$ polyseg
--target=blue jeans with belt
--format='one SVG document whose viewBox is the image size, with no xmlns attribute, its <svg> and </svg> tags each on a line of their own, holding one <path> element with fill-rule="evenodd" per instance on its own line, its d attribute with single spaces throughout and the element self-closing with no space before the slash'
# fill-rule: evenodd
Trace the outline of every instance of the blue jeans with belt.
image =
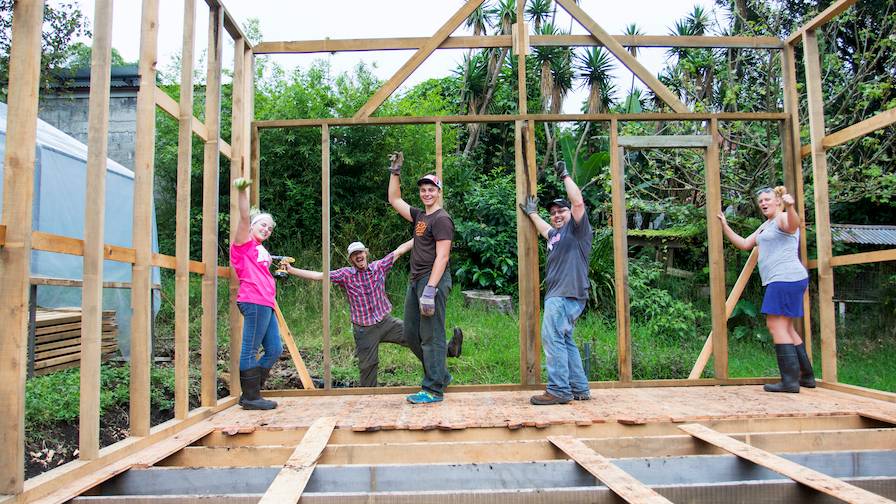
<svg viewBox="0 0 896 504">
<path fill-rule="evenodd" d="M 243 324 L 242 341 L 239 366 L 240 371 L 245 371 L 256 367 L 271 368 L 279 358 L 283 349 L 276 316 L 272 307 L 252 303 L 238 302 L 237 305 L 244 317 Z M 265 352 L 261 359 L 257 359 L 257 349 L 262 346 Z"/>
<path fill-rule="evenodd" d="M 564 399 L 572 399 L 574 394 L 586 394 L 590 389 L 584 370 L 579 350 L 573 338 L 574 323 L 584 310 L 585 300 L 561 297 L 549 297 L 545 301 L 541 333 L 543 346 L 546 358 L 546 365 L 548 377 L 547 392 L 556 397 Z"/>
</svg>

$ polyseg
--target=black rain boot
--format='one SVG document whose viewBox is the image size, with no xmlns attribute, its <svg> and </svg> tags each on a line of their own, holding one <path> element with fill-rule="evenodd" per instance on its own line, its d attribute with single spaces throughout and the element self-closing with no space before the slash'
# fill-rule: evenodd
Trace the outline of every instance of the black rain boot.
<svg viewBox="0 0 896 504">
<path fill-rule="evenodd" d="M 240 381 L 242 394 L 239 400 L 239 404 L 243 409 L 252 410 L 268 410 L 276 408 L 276 403 L 262 398 L 260 394 L 260 379 L 261 375 L 259 366 L 254 368 L 240 371 Z"/>
<path fill-rule="evenodd" d="M 783 381 L 775 384 L 768 384 L 764 385 L 764 390 L 768 392 L 778 392 L 799 393 L 800 389 L 799 380 L 800 373 L 799 364 L 796 351 L 793 344 L 775 344 L 778 366 Z"/>
<path fill-rule="evenodd" d="M 799 382 L 800 386 L 807 388 L 816 388 L 816 383 L 814 373 L 811 361 L 808 356 L 804 342 L 799 345 L 795 345 L 797 355 L 800 369 L 800 375 Z"/>
<path fill-rule="evenodd" d="M 265 384 L 270 374 L 272 368 L 259 367 L 260 372 L 259 391 L 264 390 Z M 271 400 L 267 400 L 273 404 L 276 409 L 277 403 L 278 402 Z"/>
<path fill-rule="evenodd" d="M 453 330 L 453 337 L 449 340 L 447 348 L 447 356 L 453 358 L 460 357 L 462 352 L 463 334 L 461 329 L 456 326 Z"/>
</svg>

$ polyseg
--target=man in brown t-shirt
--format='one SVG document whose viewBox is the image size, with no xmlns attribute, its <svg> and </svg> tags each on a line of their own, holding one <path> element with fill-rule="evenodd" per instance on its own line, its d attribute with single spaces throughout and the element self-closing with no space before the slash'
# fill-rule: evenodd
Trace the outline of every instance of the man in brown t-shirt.
<svg viewBox="0 0 896 504">
<path fill-rule="evenodd" d="M 439 402 L 443 399 L 444 391 L 451 379 L 446 367 L 445 312 L 446 301 L 452 285 L 448 263 L 454 232 L 454 226 L 450 216 L 441 208 L 442 182 L 435 174 L 428 174 L 418 180 L 419 196 L 425 208 L 421 209 L 412 207 L 401 198 L 400 173 L 403 161 L 403 154 L 399 152 L 390 156 L 390 179 L 388 191 L 389 202 L 401 216 L 412 223 L 414 246 L 411 253 L 411 277 L 406 296 L 404 318 L 405 339 L 412 348 L 416 346 L 422 351 L 424 370 L 421 391 L 407 397 L 408 401 L 415 404 Z"/>
</svg>

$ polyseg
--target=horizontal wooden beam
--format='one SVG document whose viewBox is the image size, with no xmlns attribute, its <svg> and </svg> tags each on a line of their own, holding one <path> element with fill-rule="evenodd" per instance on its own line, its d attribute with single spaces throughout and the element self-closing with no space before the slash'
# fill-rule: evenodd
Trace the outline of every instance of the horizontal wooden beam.
<svg viewBox="0 0 896 504">
<path fill-rule="evenodd" d="M 888 249 L 884 250 L 865 252 L 831 257 L 831 267 L 860 264 L 866 264 L 880 262 L 892 261 L 896 260 L 896 249 Z M 817 268 L 817 259 L 807 260 L 807 268 L 812 269 Z"/>
<path fill-rule="evenodd" d="M 879 504 L 892 503 L 894 502 L 843 481 L 798 464 L 766 451 L 747 444 L 715 431 L 699 424 L 685 424 L 678 428 L 697 438 L 717 446 L 737 456 L 788 477 L 795 481 L 828 495 L 847 502 L 858 504 Z"/>
<path fill-rule="evenodd" d="M 601 122 L 608 122 L 613 119 L 623 122 L 633 121 L 708 121 L 714 118 L 720 121 L 784 121 L 788 115 L 780 112 L 701 113 L 686 112 L 682 113 L 597 114 L 525 114 L 426 116 L 379 116 L 360 119 L 350 118 L 287 119 L 254 121 L 252 126 L 260 129 L 269 128 L 320 127 L 324 124 L 331 126 L 431 124 L 439 122 L 446 124 L 489 123 L 511 123 L 517 121 L 554 122 L 580 122 L 584 121 Z"/>
<path fill-rule="evenodd" d="M 839 0 L 830 6 L 811 20 L 799 28 L 786 39 L 785 43 L 792 45 L 802 40 L 802 34 L 807 31 L 814 30 L 822 26 L 843 12 L 857 2 L 857 0 Z"/>
<path fill-rule="evenodd" d="M 825 136 L 822 142 L 823 148 L 828 149 L 840 145 L 896 123 L 896 108 L 892 108 L 853 125 L 844 128 Z M 811 152 L 811 146 L 807 144 L 801 146 L 800 153 L 802 157 L 807 157 Z"/>
<path fill-rule="evenodd" d="M 618 146 L 630 149 L 678 148 L 707 148 L 711 143 L 711 137 L 708 135 L 656 135 L 652 136 L 618 136 Z"/>
<path fill-rule="evenodd" d="M 379 433 L 354 433 L 353 442 L 338 442 L 336 431 L 321 456 L 319 463 L 328 465 L 371 464 L 451 463 L 464 464 L 498 462 L 525 462 L 535 460 L 557 460 L 564 457 L 543 438 L 563 431 L 553 426 L 548 429 L 532 429 L 533 439 L 522 438 L 523 431 L 510 431 L 506 429 L 474 429 L 501 431 L 514 434 L 512 439 L 488 439 L 474 438 L 472 432 L 467 440 L 432 441 L 432 432 L 424 432 L 429 437 L 413 442 L 379 442 L 367 438 Z M 769 451 L 805 452 L 855 450 L 869 450 L 892 445 L 896 440 L 896 428 L 856 428 L 836 430 L 796 430 L 772 432 L 738 432 L 728 434 L 734 439 L 745 442 L 748 437 L 752 446 Z M 160 462 L 158 466 L 175 467 L 259 467 L 282 465 L 289 457 L 302 433 L 293 433 L 293 438 L 284 443 L 265 445 L 247 445 L 243 436 L 237 434 L 234 446 L 189 446 Z M 610 458 L 665 457 L 723 454 L 727 452 L 715 446 L 694 442 L 692 436 L 676 434 L 630 436 L 628 432 L 612 436 L 594 438 L 581 436 L 589 429 L 565 429 L 566 435 L 576 435 L 590 448 Z M 289 434 L 285 431 L 273 431 L 272 434 Z M 668 429 L 677 429 L 674 423 Z"/>
<path fill-rule="evenodd" d="M 79 256 L 83 256 L 84 244 L 83 240 L 39 231 L 32 231 L 32 249 L 35 250 Z M 136 253 L 133 248 L 104 244 L 104 259 L 133 264 L 136 259 Z M 152 253 L 151 265 L 167 269 L 175 269 L 176 263 L 176 257 L 156 253 Z M 199 261 L 190 261 L 190 272 L 201 275 L 205 274 L 205 266 Z M 218 266 L 218 276 L 229 276 L 230 267 L 226 266 Z"/>
<path fill-rule="evenodd" d="M 83 280 L 44 277 L 31 277 L 30 281 L 31 285 L 48 286 L 73 287 L 83 287 Z M 129 282 L 102 282 L 103 288 L 126 289 L 132 288 L 132 284 Z M 161 288 L 161 284 L 153 284 L 152 288 L 157 289 Z"/>
<path fill-rule="evenodd" d="M 333 39 L 298 41 L 277 41 L 261 42 L 252 48 L 255 54 L 299 54 L 303 53 L 411 50 L 419 49 L 430 37 L 406 37 L 402 38 Z M 630 47 L 726 48 L 782 49 L 784 43 L 776 37 L 753 37 L 735 36 L 731 37 L 695 36 L 635 36 L 615 35 L 614 39 L 623 46 Z M 493 36 L 463 36 L 449 37 L 440 45 L 439 49 L 503 48 L 512 46 L 512 35 L 495 35 Z M 531 46 L 584 47 L 604 46 L 590 35 L 531 35 L 529 39 Z"/>
<path fill-rule="evenodd" d="M 156 87 L 155 97 L 156 105 L 165 112 L 175 119 L 179 119 L 179 107 L 178 103 L 159 87 Z M 208 127 L 193 115 L 191 126 L 192 132 L 205 141 L 209 141 Z M 222 139 L 220 139 L 220 150 L 221 154 L 230 159 L 232 155 L 232 150 L 230 145 Z"/>
<path fill-rule="evenodd" d="M 865 397 L 896 403 L 896 393 L 877 390 L 865 387 L 841 383 L 831 383 L 820 381 L 817 383 L 823 388 Z"/>
</svg>

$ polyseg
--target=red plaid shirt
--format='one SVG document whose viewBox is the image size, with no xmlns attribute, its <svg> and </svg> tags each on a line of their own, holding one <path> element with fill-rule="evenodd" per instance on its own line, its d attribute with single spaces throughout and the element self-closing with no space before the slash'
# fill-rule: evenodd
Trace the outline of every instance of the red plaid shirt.
<svg viewBox="0 0 896 504">
<path fill-rule="evenodd" d="M 393 309 L 385 293 L 385 276 L 394 263 L 394 253 L 390 253 L 380 260 L 369 263 L 367 268 L 361 271 L 354 267 L 346 267 L 330 272 L 330 281 L 343 288 L 346 292 L 349 303 L 352 323 L 361 326 L 371 326 L 381 321 Z"/>
</svg>

